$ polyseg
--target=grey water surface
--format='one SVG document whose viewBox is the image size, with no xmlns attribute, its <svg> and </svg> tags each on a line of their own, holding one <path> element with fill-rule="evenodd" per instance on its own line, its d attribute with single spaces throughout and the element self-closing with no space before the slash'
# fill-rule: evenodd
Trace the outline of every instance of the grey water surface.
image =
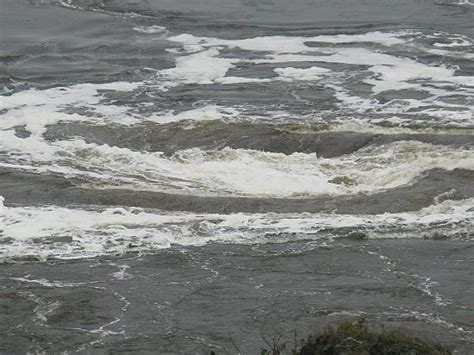
<svg viewBox="0 0 474 355">
<path fill-rule="evenodd" d="M 470 0 L 194 0 L 0 0 L 0 353 L 166 354 L 257 353 L 277 339 L 288 344 L 328 324 L 365 317 L 375 327 L 401 328 L 444 345 L 457 354 L 474 354 L 474 2 Z"/>
</svg>

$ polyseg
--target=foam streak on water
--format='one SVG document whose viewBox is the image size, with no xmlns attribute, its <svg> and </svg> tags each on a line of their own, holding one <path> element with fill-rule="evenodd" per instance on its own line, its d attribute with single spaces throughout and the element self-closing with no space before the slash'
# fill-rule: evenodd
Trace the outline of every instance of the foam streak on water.
<svg viewBox="0 0 474 355">
<path fill-rule="evenodd" d="M 0 349 L 10 352 L 41 353 L 81 352 L 184 353 L 235 352 L 236 342 L 245 354 L 265 346 L 254 334 L 308 333 L 302 326 L 361 314 L 381 324 L 400 325 L 449 344 L 460 353 L 471 353 L 474 332 L 471 276 L 474 221 L 474 13 L 473 0 L 335 0 L 253 1 L 3 0 L 0 16 L 0 281 Z"/>
<path fill-rule="evenodd" d="M 226 148 L 216 151 L 208 151 L 198 148 L 176 152 L 172 157 L 165 157 L 160 152 L 134 151 L 129 149 L 88 143 L 80 137 L 70 140 L 46 141 L 43 136 L 50 125 L 79 122 L 96 125 L 134 125 L 146 122 L 161 124 L 184 121 L 260 119 L 258 115 L 248 116 L 242 112 L 243 102 L 235 106 L 208 105 L 179 112 L 147 110 L 148 104 L 153 105 L 153 96 L 189 85 L 244 85 L 251 89 L 253 85 L 294 85 L 294 91 L 316 84 L 327 91 L 332 90 L 335 101 L 333 109 L 302 116 L 299 121 L 330 122 L 333 129 L 353 123 L 388 124 L 392 126 L 429 126 L 454 129 L 469 133 L 473 120 L 474 81 L 472 76 L 458 75 L 455 65 L 422 62 L 391 52 L 395 46 L 405 51 L 413 49 L 421 38 L 441 37 L 441 33 L 427 34 L 411 31 L 371 32 L 353 35 L 321 35 L 309 37 L 273 36 L 228 40 L 184 34 L 169 37 L 168 41 L 180 43 L 181 48 L 171 50 L 177 53 L 175 68 L 161 70 L 147 81 L 134 83 L 120 82 L 105 84 L 80 84 L 43 90 L 31 89 L 3 97 L 0 108 L 2 112 L 0 146 L 3 166 L 96 179 L 102 187 L 122 185 L 134 189 L 203 195 L 302 197 L 330 194 L 350 194 L 387 189 L 409 184 L 430 169 L 472 169 L 473 154 L 470 149 L 443 147 L 414 142 L 399 142 L 376 147 L 370 146 L 342 157 L 323 159 L 314 154 L 297 153 L 289 155 Z M 269 65 L 273 76 L 252 78 L 227 76 L 229 71 L 245 63 L 252 66 Z M 252 59 L 234 54 L 222 56 L 221 51 L 240 49 L 251 53 L 261 59 Z M 368 92 L 359 97 L 349 87 L 357 83 L 367 85 Z M 150 91 L 154 92 L 148 101 L 134 102 L 132 98 Z M 461 42 L 453 42 L 469 47 L 472 42 L 463 36 Z M 26 136 L 18 135 L 18 127 L 27 132 Z M 271 111 L 265 114 L 265 120 L 271 119 Z M 352 83 L 355 73 L 361 78 Z M 394 96 L 390 101 L 382 95 Z M 439 42 L 434 42 L 433 47 L 440 47 Z M 295 91 L 297 102 L 302 100 Z M 127 99 L 114 99 L 118 95 Z M 334 183 L 334 179 L 345 183 Z"/>
<path fill-rule="evenodd" d="M 368 123 L 404 127 L 415 134 L 420 126 L 470 134 L 473 121 L 474 80 L 472 76 L 456 74 L 459 68 L 455 64 L 420 61 L 405 54 L 427 39 L 433 38 L 432 48 L 442 48 L 449 54 L 450 48 L 471 48 L 472 40 L 467 37 L 441 33 L 406 30 L 367 33 L 306 36 L 270 36 L 231 40 L 182 34 L 169 36 L 167 40 L 179 46 L 167 49 L 175 54 L 175 67 L 161 70 L 145 81 L 98 84 L 77 84 L 69 86 L 19 91 L 1 99 L 0 166 L 40 173 L 51 173 L 82 178 L 87 186 L 99 188 L 113 187 L 205 196 L 259 196 L 297 198 L 307 198 L 312 196 L 372 193 L 411 184 L 431 169 L 453 170 L 457 169 L 472 170 L 474 158 L 471 148 L 432 145 L 415 141 L 402 141 L 374 146 L 369 144 L 362 149 L 335 158 L 322 158 L 316 153 L 294 153 L 290 155 L 255 150 L 233 149 L 224 146 L 217 151 L 198 148 L 179 150 L 169 157 L 161 153 L 90 143 L 80 137 L 64 140 L 45 140 L 44 135 L 50 126 L 57 124 L 80 123 L 94 125 L 132 126 L 145 123 L 160 124 L 214 120 L 271 120 L 272 111 L 248 116 L 245 101 L 232 106 L 212 102 L 185 110 L 149 110 L 157 95 L 169 93 L 190 85 L 217 86 L 238 85 L 252 90 L 253 85 L 274 85 L 279 91 L 282 85 L 290 85 L 298 103 L 303 100 L 297 92 L 317 87 L 334 94 L 333 110 L 313 108 L 314 114 L 290 112 L 274 114 L 276 118 L 293 116 L 292 121 L 330 123 L 330 132 L 352 125 L 369 128 Z M 243 65 L 253 68 L 264 66 L 271 75 L 246 77 L 229 73 Z M 141 35 L 165 35 L 163 26 L 133 27 Z M 133 98 L 145 95 L 150 98 L 135 102 Z M 443 37 L 450 40 L 442 45 Z M 19 128 L 27 134 L 19 134 Z"/>
<path fill-rule="evenodd" d="M 445 237 L 471 238 L 474 216 L 471 206 L 474 200 L 470 199 L 458 202 L 446 201 L 414 213 L 384 214 L 372 216 L 357 215 L 309 214 L 233 214 L 229 215 L 215 214 L 169 214 L 159 211 L 147 211 L 140 209 L 109 208 L 97 211 L 62 208 L 52 206 L 38 208 L 22 207 L 2 208 L 0 230 L 9 243 L 0 246 L 2 261 L 10 261 L 33 257 L 45 260 L 52 257 L 70 259 L 122 254 L 130 252 L 149 252 L 169 247 L 173 244 L 199 246 L 210 242 L 247 244 L 304 240 L 321 240 L 325 242 L 334 238 L 347 236 L 354 231 L 362 231 L 372 238 L 391 238 L 430 237 L 432 233 L 442 231 L 446 233 Z"/>
</svg>

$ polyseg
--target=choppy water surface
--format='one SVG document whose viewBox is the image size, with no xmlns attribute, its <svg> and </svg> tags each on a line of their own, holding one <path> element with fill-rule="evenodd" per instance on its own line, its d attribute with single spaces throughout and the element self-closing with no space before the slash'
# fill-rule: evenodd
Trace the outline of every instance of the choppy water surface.
<svg viewBox="0 0 474 355">
<path fill-rule="evenodd" d="M 330 1 L 222 1 L 34 0 L 26 1 L 0 0 L 0 192 L 1 330 L 0 351 L 139 352 L 200 353 L 212 349 L 222 352 L 256 352 L 266 339 L 281 333 L 292 338 L 294 329 L 303 335 L 315 326 L 346 317 L 363 316 L 380 323 L 404 327 L 445 344 L 458 353 L 474 352 L 473 254 L 474 196 L 474 3 L 468 0 Z"/>
</svg>

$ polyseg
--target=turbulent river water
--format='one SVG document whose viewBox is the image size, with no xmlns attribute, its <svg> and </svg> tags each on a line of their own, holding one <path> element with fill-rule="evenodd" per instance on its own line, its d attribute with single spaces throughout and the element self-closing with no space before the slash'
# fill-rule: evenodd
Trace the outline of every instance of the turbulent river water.
<svg viewBox="0 0 474 355">
<path fill-rule="evenodd" d="M 415 334 L 443 343 L 456 353 L 474 353 L 474 150 L 474 2 L 467 0 L 199 0 L 195 1 L 71 0 L 0 0 L 0 352 L 159 353 L 254 353 L 276 336 L 288 341 L 326 323 L 363 316 L 376 324 L 409 329 Z"/>
</svg>

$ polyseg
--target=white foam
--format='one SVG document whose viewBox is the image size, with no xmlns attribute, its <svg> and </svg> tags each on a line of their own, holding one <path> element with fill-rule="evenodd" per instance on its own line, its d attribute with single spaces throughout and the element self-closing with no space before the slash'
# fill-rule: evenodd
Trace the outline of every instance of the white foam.
<svg viewBox="0 0 474 355">
<path fill-rule="evenodd" d="M 265 83 L 273 81 L 272 79 L 266 78 L 261 79 L 259 78 L 236 77 L 231 77 L 227 76 L 225 77 L 219 78 L 215 80 L 217 83 L 222 84 L 240 84 L 247 83 L 245 84 L 252 83 Z"/>
<path fill-rule="evenodd" d="M 185 55 L 178 57 L 176 67 L 159 72 L 160 79 L 166 78 L 169 82 L 165 85 L 173 86 L 177 82 L 206 84 L 217 83 L 235 83 L 237 79 L 241 84 L 244 79 L 226 78 L 226 72 L 238 62 L 271 63 L 278 63 L 294 61 L 315 61 L 320 59 L 315 54 L 322 54 L 327 55 L 327 49 L 307 45 L 311 42 L 340 44 L 347 43 L 376 43 L 391 46 L 406 43 L 401 37 L 405 36 L 407 32 L 394 33 L 390 32 L 370 32 L 365 34 L 355 35 L 336 35 L 332 36 L 326 35 L 307 37 L 273 36 L 258 37 L 238 40 L 229 40 L 207 37 L 198 37 L 187 34 L 183 34 L 168 38 L 183 45 L 182 49 Z M 313 67 L 307 69 L 287 68 L 276 68 L 275 71 L 281 75 L 279 79 L 290 80 L 320 80 L 319 74 L 327 73 L 328 69 Z M 232 48 L 238 48 L 249 51 L 264 52 L 270 52 L 265 59 L 249 60 L 243 60 L 239 58 L 219 58 L 220 49 L 225 47 Z M 247 78 L 244 82 L 251 83 L 269 81 L 269 79 Z"/>
<path fill-rule="evenodd" d="M 85 285 L 85 283 L 74 283 L 48 280 L 44 278 L 38 279 L 25 278 L 21 278 L 15 277 L 17 278 L 12 278 L 10 279 L 22 282 L 38 284 L 44 287 L 59 288 L 68 288 L 79 287 Z"/>
<path fill-rule="evenodd" d="M 229 80 L 233 83 L 236 79 L 225 79 L 226 72 L 238 62 L 243 61 L 239 58 L 218 58 L 221 48 L 225 47 L 232 48 L 238 48 L 249 51 L 266 52 L 271 52 L 270 58 L 274 58 L 271 62 L 284 62 L 293 61 L 292 58 L 298 61 L 306 61 L 317 60 L 312 56 L 300 55 L 306 53 L 325 53 L 326 51 L 316 46 L 309 46 L 308 43 L 313 42 L 342 44 L 343 43 L 376 43 L 390 46 L 404 43 L 403 37 L 407 32 L 392 33 L 370 32 L 365 34 L 355 35 L 336 35 L 332 36 L 326 35 L 308 37 L 268 36 L 237 40 L 229 40 L 207 37 L 198 37 L 187 34 L 183 34 L 169 38 L 169 40 L 182 43 L 184 52 L 188 55 L 180 56 L 177 60 L 176 68 L 168 69 L 161 71 L 159 76 L 187 83 L 191 82 L 205 84 L 216 82 L 225 83 Z M 313 67 L 309 69 L 283 68 L 275 69 L 282 77 L 303 80 L 316 80 L 320 77 L 316 75 L 325 72 L 324 68 Z M 252 60 L 256 63 L 270 62 L 268 60 Z M 245 82 L 255 82 L 254 78 Z"/>
<path fill-rule="evenodd" d="M 35 136 L 39 136 L 44 133 L 47 125 L 51 125 L 63 121 L 89 121 L 101 123 L 112 121 L 119 123 L 130 124 L 139 122 L 132 115 L 128 114 L 128 108 L 123 106 L 101 104 L 102 99 L 101 90 L 124 91 L 132 91 L 139 87 L 140 83 L 118 82 L 103 84 L 79 84 L 68 87 L 57 87 L 44 90 L 31 89 L 19 92 L 9 96 L 2 96 L 0 103 L 0 110 L 7 111 L 0 116 L 0 129 L 4 130 L 23 125 Z M 87 116 L 74 113 L 63 112 L 70 107 L 80 107 L 90 110 L 91 114 Z"/>
<path fill-rule="evenodd" d="M 66 174 L 81 174 L 82 171 L 67 167 L 77 163 L 87 169 L 85 161 L 73 152 L 80 148 L 69 141 L 48 142 L 42 137 L 48 126 L 62 122 L 85 122 L 98 125 L 111 123 L 115 124 L 130 125 L 147 121 L 151 121 L 161 124 L 186 120 L 199 121 L 223 119 L 237 115 L 235 110 L 222 108 L 212 105 L 178 113 L 166 112 L 145 117 L 136 115 L 129 107 L 108 102 L 103 102 L 104 98 L 102 92 L 106 90 L 127 92 L 135 90 L 144 84 L 134 83 L 116 82 L 107 84 L 80 84 L 65 88 L 60 87 L 43 90 L 32 89 L 2 97 L 0 101 L 0 109 L 5 111 L 0 117 L 0 147 L 1 165 L 24 169 L 33 168 L 37 171 L 41 170 Z M 32 132 L 30 136 L 21 138 L 16 135 L 14 128 L 18 126 L 24 126 L 26 130 Z M 67 110 L 82 108 L 86 113 L 72 113 Z M 91 177 L 96 173 L 92 171 L 87 174 Z"/>
<path fill-rule="evenodd" d="M 33 89 L 2 97 L 0 109 L 5 111 L 0 118 L 0 147 L 3 152 L 1 165 L 40 172 L 53 172 L 66 175 L 90 177 L 104 186 L 112 187 L 118 184 L 134 189 L 205 195 L 242 196 L 262 196 L 298 198 L 329 194 L 370 193 L 411 183 L 427 170 L 435 168 L 452 169 L 458 168 L 473 169 L 473 156 L 471 151 L 446 147 L 439 147 L 413 142 L 401 142 L 379 147 L 370 147 L 355 153 L 331 159 L 322 159 L 313 154 L 296 154 L 288 155 L 244 150 L 225 149 L 219 152 L 209 152 L 196 149 L 179 152 L 173 157 L 165 157 L 160 153 L 138 152 L 127 149 L 89 144 L 80 140 L 46 142 L 42 136 L 48 125 L 60 122 L 84 121 L 99 124 L 118 124 L 129 125 L 147 120 L 158 123 L 185 121 L 221 120 L 238 116 L 238 110 L 210 105 L 183 112 L 161 112 L 145 117 L 138 115 L 132 108 L 105 101 L 101 90 L 131 91 L 156 82 L 138 83 L 119 82 L 106 84 L 82 84 L 69 87 L 40 90 Z M 432 66 L 407 58 L 403 58 L 372 48 L 332 46 L 317 47 L 317 42 L 352 43 L 369 42 L 388 45 L 398 45 L 408 43 L 411 33 L 388 33 L 376 32 L 362 35 L 295 37 L 274 36 L 237 40 L 231 40 L 183 35 L 170 38 L 182 43 L 184 52 L 178 57 L 176 67 L 159 71 L 156 76 L 163 81 L 163 88 L 190 83 L 206 84 L 257 83 L 275 80 L 301 81 L 310 80 L 335 90 L 337 99 L 352 113 L 378 112 L 392 115 L 367 119 L 374 123 L 381 119 L 403 127 L 410 119 L 396 116 L 413 112 L 432 117 L 438 124 L 468 126 L 473 123 L 473 107 L 450 104 L 441 100 L 454 92 L 467 98 L 472 97 L 474 85 L 472 77 L 456 76 L 456 69 L 444 65 Z M 314 65 L 305 68 L 283 67 L 273 69 L 279 76 L 275 78 L 247 78 L 227 77 L 228 70 L 243 60 L 239 58 L 220 58 L 222 48 L 235 48 L 261 52 L 261 59 L 245 60 L 249 63 L 281 64 L 289 61 L 324 62 L 329 69 Z M 392 100 L 381 105 L 375 97 L 364 98 L 354 95 L 344 88 L 345 81 L 353 74 L 338 69 L 336 64 L 360 65 L 368 76 L 364 82 L 371 85 L 372 94 L 380 94 L 388 90 L 428 90 L 431 96 L 426 99 Z M 23 125 L 33 134 L 27 138 L 18 138 L 12 128 Z M 87 113 L 70 113 L 71 109 L 83 108 Z M 336 184 L 334 178 L 351 183 Z M 274 111 L 270 118 L 279 117 Z"/>
<path fill-rule="evenodd" d="M 474 54 L 473 52 L 463 51 L 457 51 L 442 49 L 436 48 L 434 49 L 430 48 L 426 48 L 426 52 L 437 55 L 447 57 L 459 58 L 466 59 L 474 59 Z"/>
<path fill-rule="evenodd" d="M 47 142 L 41 137 L 47 125 L 63 121 L 86 121 L 96 123 L 132 124 L 144 120 L 135 117 L 129 108 L 102 103 L 101 90 L 114 90 L 131 91 L 140 86 L 136 83 L 112 83 L 108 84 L 83 84 L 65 88 L 56 88 L 44 90 L 27 90 L 3 98 L 0 109 L 6 109 L 0 120 L 0 146 L 3 151 L 1 165 L 9 168 L 28 169 L 38 172 L 52 172 L 70 176 L 83 176 L 99 182 L 101 186 L 113 187 L 120 183 L 129 188 L 187 194 L 237 196 L 261 196 L 301 198 L 325 194 L 370 193 L 411 183 L 425 171 L 435 168 L 451 169 L 460 168 L 473 170 L 473 156 L 471 151 L 446 147 L 438 147 L 415 142 L 401 142 L 379 147 L 370 147 L 349 155 L 330 159 L 322 159 L 313 154 L 296 154 L 288 155 L 245 150 L 224 149 L 218 152 L 208 152 L 197 149 L 179 152 L 174 157 L 165 157 L 160 153 L 138 152 L 127 149 L 89 144 L 81 140 Z M 239 116 L 237 111 L 210 105 L 185 112 L 155 114 L 145 119 L 159 123 L 166 123 L 187 120 L 215 120 Z M 445 103 L 442 109 L 423 108 L 418 100 L 404 100 L 409 109 L 417 109 L 441 120 L 448 115 L 451 122 L 471 122 L 471 111 L 461 111 Z M 281 75 L 293 78 L 330 75 L 332 71 L 317 67 L 303 69 L 287 67 L 276 70 Z M 374 102 L 356 98 L 339 91 L 337 97 L 361 112 L 369 110 Z M 386 75 L 386 82 L 399 80 L 388 64 L 380 66 L 379 75 Z M 95 111 L 94 115 L 81 115 L 64 112 L 69 106 L 82 107 Z M 18 138 L 12 128 L 18 125 L 25 125 L 33 134 L 27 138 Z M 372 59 L 375 63 L 382 59 L 395 66 L 405 62 L 384 54 L 378 54 Z M 448 69 L 439 67 L 429 75 L 439 77 L 451 75 Z M 384 106 L 385 111 L 395 114 L 402 109 L 392 103 Z M 344 60 L 341 53 L 321 57 L 331 61 Z M 351 53 L 368 53 L 362 49 L 345 48 Z M 389 119 L 392 123 L 402 125 L 403 121 L 395 116 Z M 332 182 L 335 177 L 351 183 L 339 184 Z M 413 78 L 412 73 L 406 73 L 404 79 Z M 361 58 L 352 58 L 348 61 L 358 62 Z"/>
<path fill-rule="evenodd" d="M 196 148 L 179 152 L 174 157 L 168 158 L 159 153 L 146 153 L 134 152 L 124 148 L 111 147 L 106 145 L 98 146 L 78 140 L 72 142 L 68 142 L 62 146 L 74 154 L 84 162 L 84 170 L 79 172 L 86 175 L 88 171 L 100 171 L 103 176 L 101 185 L 109 181 L 121 182 L 130 188 L 190 194 L 209 195 L 274 196 L 293 196 L 311 194 L 336 193 L 341 187 L 328 182 L 324 174 L 316 170 L 309 171 L 317 160 L 315 155 L 288 156 L 284 155 L 242 150 L 225 149 L 218 152 L 207 152 Z M 72 169 L 68 174 L 73 174 Z"/>
<path fill-rule="evenodd" d="M 106 124 L 110 122 L 128 125 L 148 120 L 160 123 L 180 121 L 182 116 L 186 120 L 222 119 L 236 116 L 236 110 L 231 108 L 222 109 L 212 105 L 176 115 L 171 112 L 159 112 L 149 117 L 137 114 L 135 110 L 112 102 L 102 103 L 101 90 L 131 91 L 149 84 L 155 91 L 183 84 L 249 84 L 268 83 L 275 80 L 296 81 L 317 81 L 322 85 L 334 89 L 342 107 L 362 114 L 376 110 L 380 113 L 416 115 L 432 116 L 431 124 L 467 127 L 474 124 L 474 106 L 448 104 L 441 99 L 452 94 L 454 89 L 458 95 L 468 98 L 474 96 L 474 81 L 472 77 L 455 76 L 456 69 L 442 65 L 432 66 L 406 58 L 401 58 L 370 48 L 318 47 L 317 42 L 352 43 L 362 43 L 366 42 L 395 45 L 410 43 L 413 36 L 422 34 L 407 32 L 370 32 L 362 35 L 345 35 L 302 37 L 276 36 L 261 37 L 239 40 L 228 40 L 183 34 L 169 39 L 181 42 L 184 50 L 177 59 L 176 68 L 157 71 L 158 82 L 134 83 L 86 84 L 75 85 L 67 88 L 55 88 L 44 90 L 29 90 L 2 97 L 0 110 L 9 110 L 1 116 L 0 129 L 4 130 L 23 125 L 37 137 L 44 133 L 46 126 L 62 121 L 87 121 L 96 124 Z M 345 81 L 353 74 L 314 66 L 303 68 L 284 67 L 274 69 L 280 76 L 273 78 L 248 78 L 227 76 L 228 70 L 240 62 L 276 64 L 289 62 L 296 61 L 312 63 L 316 61 L 335 64 L 369 65 L 368 71 L 372 75 L 364 81 L 371 85 L 373 94 L 379 94 L 389 90 L 422 90 L 430 92 L 431 96 L 425 99 L 409 100 L 394 100 L 381 105 L 376 99 L 355 96 L 345 89 Z M 262 59 L 220 58 L 220 51 L 226 47 L 262 52 Z M 451 38 L 455 41 L 469 41 L 465 37 L 440 33 L 432 38 Z M 66 113 L 69 107 L 79 107 L 86 110 L 88 114 Z M 408 126 L 411 122 L 405 116 L 403 124 Z"/>
<path fill-rule="evenodd" d="M 169 81 L 168 85 L 172 86 L 183 83 L 212 84 L 216 79 L 220 79 L 224 77 L 229 69 L 233 67 L 233 63 L 237 61 L 236 59 L 218 58 L 219 51 L 215 48 L 211 48 L 206 50 L 180 57 L 176 61 L 176 68 L 166 69 L 159 72 L 159 76 Z"/>
<path fill-rule="evenodd" d="M 165 34 L 168 32 L 166 28 L 166 27 L 154 25 L 150 26 L 137 26 L 133 27 L 133 30 L 140 33 L 147 34 L 155 34 L 159 33 L 161 34 Z"/>
<path fill-rule="evenodd" d="M 306 51 L 311 49 L 306 43 L 314 42 L 340 44 L 355 43 L 374 43 L 389 46 L 399 45 L 407 42 L 403 37 L 413 33 L 408 31 L 390 32 L 385 32 L 375 31 L 362 34 L 344 35 L 293 36 L 264 36 L 245 39 L 233 40 L 228 40 L 209 37 L 199 37 L 188 34 L 183 34 L 171 37 L 168 39 L 187 45 L 199 45 L 204 47 L 215 46 L 220 46 L 237 47 L 245 50 L 254 51 L 268 51 L 282 53 L 297 53 Z"/>
<path fill-rule="evenodd" d="M 322 79 L 323 75 L 331 71 L 324 68 L 313 66 L 309 68 L 296 68 L 292 67 L 280 68 L 275 68 L 274 71 L 280 75 L 284 80 L 301 80 L 314 81 Z"/>
<path fill-rule="evenodd" d="M 27 141 L 12 136 L 24 144 L 21 149 L 22 154 L 15 168 L 26 167 L 41 172 L 52 172 L 72 176 L 90 177 L 97 188 L 121 186 L 130 189 L 210 196 L 255 196 L 305 198 L 328 194 L 333 195 L 374 192 L 413 183 L 423 172 L 437 168 L 449 170 L 458 168 L 474 170 L 474 160 L 472 151 L 443 146 L 436 146 L 415 141 L 404 141 L 378 146 L 370 146 L 354 153 L 333 158 L 318 158 L 316 154 L 295 153 L 290 155 L 249 150 L 228 148 L 218 151 L 204 151 L 197 148 L 177 152 L 174 156 L 168 157 L 159 152 L 139 152 L 128 149 L 87 143 L 80 139 L 37 144 L 30 147 Z M 334 179 L 339 180 L 346 183 L 336 183 Z"/>
<path fill-rule="evenodd" d="M 177 113 L 171 112 L 166 112 L 158 114 L 154 114 L 146 118 L 147 121 L 155 122 L 160 124 L 164 124 L 174 122 L 186 121 L 199 122 L 203 121 L 224 120 L 238 115 L 238 111 L 234 109 L 230 108 L 226 108 L 220 107 L 216 105 L 208 105 L 194 109 L 185 111 Z"/>
<path fill-rule="evenodd" d="M 433 84 L 437 84 L 450 83 L 474 87 L 474 81 L 473 77 L 453 76 L 456 70 L 442 65 L 438 66 L 431 66 L 406 58 L 401 58 L 391 55 L 374 51 L 364 48 L 337 48 L 328 50 L 322 55 L 303 56 L 295 55 L 289 58 L 287 54 L 273 54 L 268 56 L 268 60 L 262 59 L 257 63 L 282 63 L 290 61 L 315 61 L 329 63 L 351 64 L 353 65 L 370 66 L 369 71 L 376 75 L 374 78 L 365 81 L 373 86 L 372 91 L 378 93 L 389 90 L 419 89 L 420 85 L 409 81 L 428 79 Z"/>
<path fill-rule="evenodd" d="M 387 46 L 392 46 L 404 44 L 408 41 L 404 37 L 414 33 L 410 31 L 386 32 L 375 31 L 373 32 L 369 32 L 362 34 L 342 35 L 322 35 L 314 37 L 312 41 L 318 42 L 335 44 L 358 43 L 375 43 Z"/>
<path fill-rule="evenodd" d="M 279 75 L 275 78 L 260 78 L 244 79 L 247 84 L 258 82 L 275 80 L 296 81 L 316 81 L 335 90 L 342 107 L 355 110 L 360 113 L 377 112 L 409 115 L 419 121 L 417 116 L 432 117 L 432 124 L 466 127 L 474 125 L 474 109 L 472 105 L 449 105 L 441 99 L 452 94 L 455 89 L 456 94 L 468 98 L 474 96 L 474 79 L 470 76 L 455 75 L 458 68 L 439 63 L 429 64 L 383 52 L 380 48 L 367 47 L 365 43 L 374 43 L 386 46 L 402 45 L 411 48 L 421 48 L 417 38 L 433 38 L 451 41 L 449 46 L 460 47 L 469 45 L 470 39 L 464 36 L 444 33 L 425 34 L 420 32 L 401 31 L 399 32 L 370 32 L 358 35 L 310 36 L 268 36 L 234 40 L 229 40 L 207 37 L 198 37 L 187 34 L 170 37 L 170 40 L 181 43 L 184 55 L 178 58 L 177 68 L 167 71 L 167 80 L 173 83 L 173 78 L 178 81 L 202 83 L 234 83 L 239 80 L 243 83 L 243 79 L 226 78 L 226 71 L 240 62 L 258 64 L 277 64 L 293 62 L 311 63 L 320 62 L 329 64 L 330 71 L 319 70 L 314 65 L 309 68 L 274 68 Z M 425 99 L 409 100 L 401 100 L 380 104 L 377 99 L 355 96 L 346 89 L 345 83 L 353 77 L 353 73 L 346 69 L 331 68 L 331 64 L 346 64 L 358 66 L 355 70 L 370 74 L 363 81 L 371 86 L 373 96 L 388 91 L 410 90 L 427 92 L 431 95 Z M 232 49 L 236 48 L 261 55 L 259 59 L 242 59 L 238 53 L 236 57 L 219 58 L 219 52 L 224 48 Z M 194 68 L 199 64 L 206 68 L 201 75 L 195 75 L 188 65 Z M 425 48 L 426 52 L 441 51 L 442 42 L 435 42 L 435 48 Z M 212 66 L 214 70 L 208 71 L 204 63 L 198 62 L 194 66 L 195 56 Z M 345 43 L 361 44 L 353 47 L 337 46 Z M 331 47 L 321 46 L 320 43 L 333 43 Z M 463 52 L 459 55 L 468 58 L 470 53 Z M 181 62 L 186 64 L 184 69 L 179 68 Z M 461 115 L 455 113 L 461 110 L 465 112 Z M 410 111 L 418 106 L 421 110 Z M 190 71 L 190 75 L 183 74 Z"/>
<path fill-rule="evenodd" d="M 0 260 L 11 260 L 24 257 L 35 256 L 43 260 L 52 257 L 69 259 L 121 254 L 128 252 L 146 252 L 167 248 L 174 244 L 189 246 L 200 246 L 210 242 L 252 244 L 326 238 L 344 234 L 347 229 L 358 230 L 363 229 L 373 238 L 391 238 L 396 237 L 419 238 L 442 225 L 449 225 L 448 234 L 472 230 L 474 218 L 473 199 L 461 201 L 448 201 L 411 213 L 372 215 L 296 214 L 235 214 L 225 215 L 215 214 L 167 213 L 159 211 L 146 211 L 139 209 L 110 208 L 96 211 L 55 207 L 8 207 L 3 215 L 2 237 L 7 241 L 0 244 Z"/>
<path fill-rule="evenodd" d="M 370 122 L 362 122 L 358 120 L 347 120 L 330 126 L 324 131 L 339 132 L 344 131 L 361 132 L 386 135 L 399 134 L 403 134 L 414 135 L 424 133 L 432 135 L 474 135 L 474 129 L 466 128 L 461 129 L 456 127 L 454 128 L 423 127 L 404 127 L 405 120 L 397 116 L 393 116 L 391 117 L 386 117 L 371 119 Z M 382 122 L 388 122 L 394 125 L 390 127 L 377 125 Z"/>
<path fill-rule="evenodd" d="M 443 43 L 435 42 L 433 45 L 433 46 L 443 48 L 463 47 L 468 47 L 472 46 L 472 42 L 462 38 L 460 39 L 456 39 L 449 43 Z"/>
<path fill-rule="evenodd" d="M 458 0 L 460 1 L 456 4 L 461 5 L 463 5 L 474 6 L 474 2 L 473 2 L 470 0 Z"/>
<path fill-rule="evenodd" d="M 141 83 L 114 82 L 106 84 L 80 84 L 67 87 L 58 87 L 44 90 L 32 89 L 15 93 L 9 96 L 2 96 L 0 102 L 0 110 L 5 110 L 0 119 L 0 146 L 8 141 L 15 140 L 20 152 L 24 146 L 37 144 L 42 141 L 42 135 L 46 130 L 48 125 L 52 125 L 62 122 L 85 122 L 98 125 L 109 124 L 131 125 L 148 121 L 155 122 L 161 124 L 186 120 L 199 121 L 222 119 L 236 116 L 239 112 L 232 107 L 225 108 L 214 105 L 206 105 L 198 108 L 176 113 L 169 111 L 160 112 L 146 116 L 139 116 L 131 108 L 124 105 L 117 105 L 112 102 L 104 103 L 103 91 L 111 91 L 128 92 L 137 89 L 147 83 Z M 32 133 L 31 139 L 17 139 L 11 129 L 17 126 L 23 126 Z M 71 113 L 67 110 L 72 108 L 80 108 L 86 110 L 87 114 Z"/>
</svg>

